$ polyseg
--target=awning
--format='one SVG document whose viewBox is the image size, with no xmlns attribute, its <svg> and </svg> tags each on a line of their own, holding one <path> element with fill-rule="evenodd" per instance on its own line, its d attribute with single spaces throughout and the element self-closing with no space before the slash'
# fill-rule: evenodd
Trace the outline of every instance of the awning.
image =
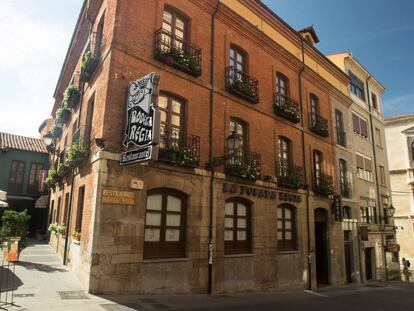
<svg viewBox="0 0 414 311">
<path fill-rule="evenodd" d="M 9 207 L 8 203 L 0 200 L 0 208 L 5 208 Z"/>
<path fill-rule="evenodd" d="M 35 203 L 35 208 L 47 208 L 49 199 L 49 195 L 44 195 L 40 197 L 39 197 Z"/>
</svg>

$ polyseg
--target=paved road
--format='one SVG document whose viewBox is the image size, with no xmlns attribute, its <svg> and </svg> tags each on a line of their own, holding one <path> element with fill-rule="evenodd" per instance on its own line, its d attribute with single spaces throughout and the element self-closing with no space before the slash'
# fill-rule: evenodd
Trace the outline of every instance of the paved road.
<svg viewBox="0 0 414 311">
<path fill-rule="evenodd" d="M 135 310 L 144 311 L 169 310 L 230 311 L 234 310 L 247 311 L 256 310 L 271 311 L 314 311 L 328 310 L 343 311 L 397 311 L 414 310 L 414 284 L 400 283 L 375 284 L 363 286 L 354 286 L 337 289 L 328 288 L 314 292 L 294 291 L 296 292 L 256 293 L 210 296 L 205 295 L 175 296 L 107 296 L 99 297 L 85 293 L 81 285 L 74 276 L 61 264 L 61 260 L 48 244 L 32 244 L 23 251 L 20 258 L 20 263 L 16 266 L 14 274 L 6 269 L 2 269 L 3 289 L 5 288 L 5 276 L 9 275 L 9 280 L 14 280 L 15 290 L 15 303 L 21 307 L 8 307 L 7 310 L 50 311 L 91 311 L 95 310 L 104 311 L 131 311 Z M 0 299 L 4 301 L 6 292 L 2 292 Z M 8 297 L 10 301 L 10 291 Z"/>
</svg>

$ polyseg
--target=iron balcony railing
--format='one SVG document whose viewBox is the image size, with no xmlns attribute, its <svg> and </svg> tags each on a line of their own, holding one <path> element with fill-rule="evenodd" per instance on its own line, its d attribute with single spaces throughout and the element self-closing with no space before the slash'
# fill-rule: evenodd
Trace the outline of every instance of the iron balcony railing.
<svg viewBox="0 0 414 311">
<path fill-rule="evenodd" d="M 226 68 L 226 89 L 230 92 L 244 99 L 253 103 L 259 103 L 259 84 L 258 80 L 244 72 L 239 70 L 232 66 Z"/>
<path fill-rule="evenodd" d="M 155 46 L 154 55 L 156 59 L 173 67 L 196 77 L 201 76 L 202 60 L 202 49 L 192 43 L 177 37 L 170 32 L 164 29 L 160 29 L 155 32 Z"/>
<path fill-rule="evenodd" d="M 278 185 L 281 186 L 293 188 L 300 188 L 304 186 L 304 172 L 303 167 L 297 166 L 292 164 L 286 160 L 279 160 L 278 164 L 277 181 Z"/>
<path fill-rule="evenodd" d="M 346 147 L 346 132 L 341 130 L 337 130 L 337 144 L 342 145 L 340 146 Z"/>
<path fill-rule="evenodd" d="M 101 56 L 101 52 L 104 50 L 105 42 L 103 34 L 94 32 L 90 37 L 86 48 L 82 56 L 81 67 L 80 80 L 84 82 L 89 82 L 91 78 L 99 63 Z"/>
<path fill-rule="evenodd" d="M 182 133 L 172 131 L 168 131 L 168 132 L 160 136 L 159 151 L 158 160 L 164 162 L 175 165 L 179 166 L 198 167 L 200 159 L 200 136 L 190 135 L 192 134 L 186 135 Z"/>
<path fill-rule="evenodd" d="M 316 173 L 314 177 L 314 186 L 313 188 L 315 193 L 317 194 L 326 196 L 334 194 L 334 191 L 333 180 L 332 176 L 321 173 Z"/>
<path fill-rule="evenodd" d="M 253 152 L 248 152 L 243 149 L 226 149 L 225 154 L 225 174 L 251 180 L 257 180 L 261 175 L 261 154 Z"/>
<path fill-rule="evenodd" d="M 328 137 L 329 135 L 329 131 L 328 120 L 317 113 L 311 111 L 310 116 L 310 127 L 311 131 L 323 137 Z"/>
<path fill-rule="evenodd" d="M 299 103 L 287 96 L 287 95 L 279 93 L 275 93 L 274 96 L 274 113 L 294 123 L 296 123 L 300 122 L 300 116 Z"/>
</svg>

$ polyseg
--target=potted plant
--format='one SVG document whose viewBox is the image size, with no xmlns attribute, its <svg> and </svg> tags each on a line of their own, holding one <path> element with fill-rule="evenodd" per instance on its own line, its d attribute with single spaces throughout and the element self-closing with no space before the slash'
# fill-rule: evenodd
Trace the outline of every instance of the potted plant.
<svg viewBox="0 0 414 311">
<path fill-rule="evenodd" d="M 48 170 L 48 176 L 45 181 L 46 186 L 49 188 L 53 188 L 55 185 L 57 181 L 58 176 L 57 171 L 56 169 L 52 168 Z"/>
<path fill-rule="evenodd" d="M 84 53 L 84 54 L 82 58 L 81 67 L 81 80 L 84 81 L 88 82 L 90 79 L 98 63 L 98 59 L 96 55 L 89 50 Z"/>
<path fill-rule="evenodd" d="M 2 242 L 10 240 L 12 238 L 19 238 L 18 247 L 18 254 L 17 259 L 20 253 L 23 249 L 27 247 L 27 240 L 29 225 L 28 223 L 31 217 L 27 213 L 27 209 L 21 212 L 10 210 L 5 210 L 2 219 L 2 226 L 0 231 L 0 235 Z"/>
<path fill-rule="evenodd" d="M 71 85 L 65 90 L 64 97 L 64 101 L 68 108 L 72 108 L 72 109 L 79 103 L 80 97 L 80 91 L 72 85 Z"/>
<path fill-rule="evenodd" d="M 57 233 L 62 236 L 62 237 L 66 235 L 66 228 L 65 224 L 60 224 L 62 225 L 58 225 L 57 228 Z"/>
<path fill-rule="evenodd" d="M 198 161 L 198 157 L 196 152 L 194 148 L 188 147 L 181 148 L 177 147 L 170 147 L 165 149 L 165 151 L 168 155 L 169 160 L 175 165 L 184 166 L 191 166 L 195 165 Z"/>
<path fill-rule="evenodd" d="M 65 164 L 63 163 L 59 163 L 57 169 L 57 179 L 60 180 L 58 179 L 63 179 L 67 174 L 69 170 L 69 167 Z"/>
<path fill-rule="evenodd" d="M 80 241 L 81 232 L 78 230 L 76 230 L 72 232 L 72 237 L 74 241 Z"/>
<path fill-rule="evenodd" d="M 71 112 L 66 106 L 63 106 L 57 110 L 56 113 L 56 118 L 60 124 L 64 124 L 68 122 L 70 120 Z"/>
<path fill-rule="evenodd" d="M 232 175 L 238 176 L 249 180 L 255 180 L 259 178 L 260 176 L 260 172 L 256 166 L 252 163 L 238 162 L 240 163 L 229 164 L 226 166 L 226 170 L 227 174 Z"/>
<path fill-rule="evenodd" d="M 71 168 L 77 167 L 78 166 L 85 160 L 89 157 L 89 152 L 84 148 L 82 143 L 80 142 L 75 142 L 67 149 L 65 165 Z"/>
<path fill-rule="evenodd" d="M 51 223 L 49 226 L 48 230 L 49 232 L 57 234 L 58 224 L 54 223 Z"/>
<path fill-rule="evenodd" d="M 55 138 L 59 138 L 62 134 L 62 127 L 59 125 L 55 124 L 51 127 L 50 132 L 50 134 Z"/>
</svg>

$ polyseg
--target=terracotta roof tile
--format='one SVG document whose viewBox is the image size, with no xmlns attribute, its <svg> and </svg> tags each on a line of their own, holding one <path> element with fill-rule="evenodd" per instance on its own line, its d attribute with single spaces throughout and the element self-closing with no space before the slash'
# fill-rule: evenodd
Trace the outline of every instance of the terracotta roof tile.
<svg viewBox="0 0 414 311">
<path fill-rule="evenodd" d="M 47 153 L 46 147 L 42 139 L 28 137 L 0 132 L 0 149 L 11 149 L 28 151 L 35 152 L 43 153 Z"/>
</svg>

